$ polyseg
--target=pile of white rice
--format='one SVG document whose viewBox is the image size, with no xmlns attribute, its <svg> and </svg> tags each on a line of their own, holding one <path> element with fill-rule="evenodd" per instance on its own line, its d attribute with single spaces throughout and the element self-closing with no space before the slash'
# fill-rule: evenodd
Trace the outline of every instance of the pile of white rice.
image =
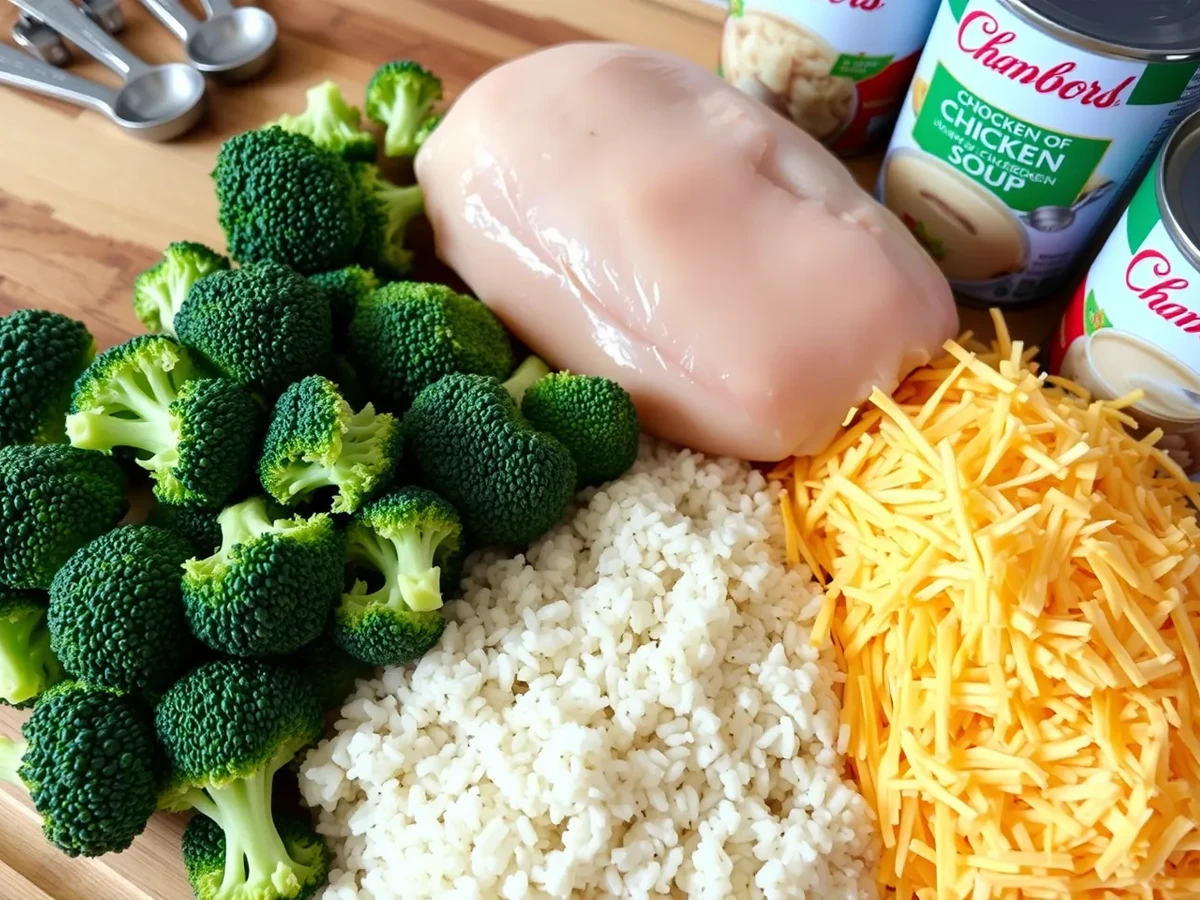
<svg viewBox="0 0 1200 900">
<path fill-rule="evenodd" d="M 844 775 L 833 656 L 808 647 L 809 628 L 821 598 L 808 573 L 784 568 L 776 488 L 744 463 L 715 460 L 647 441 L 632 473 L 583 499 L 576 513 L 521 558 L 479 558 L 469 570 L 463 601 L 448 605 L 445 638 L 414 667 L 391 669 L 348 702 L 334 737 L 309 753 L 302 769 L 301 788 L 337 854 L 325 900 L 416 898 L 777 898 L 783 900 L 874 898 L 874 838 L 868 806 Z"/>
</svg>

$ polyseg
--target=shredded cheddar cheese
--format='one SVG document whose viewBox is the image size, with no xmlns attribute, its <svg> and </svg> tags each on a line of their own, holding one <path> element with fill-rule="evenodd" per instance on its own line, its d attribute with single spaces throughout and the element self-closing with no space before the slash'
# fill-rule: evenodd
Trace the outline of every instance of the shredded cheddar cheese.
<svg viewBox="0 0 1200 900">
<path fill-rule="evenodd" d="M 988 350 L 963 340 L 946 344 L 947 356 L 912 374 L 892 397 L 876 391 L 820 456 L 789 461 L 779 468 L 789 562 L 808 565 L 826 584 L 825 603 L 814 628 L 814 642 L 833 641 L 845 660 L 844 741 L 862 789 L 876 812 L 884 848 L 880 883 L 896 900 L 1125 900 L 1193 900 L 1200 897 L 1200 535 L 1197 489 L 1124 411 L 1130 401 L 1093 402 L 1079 386 L 1038 373 L 1032 351 L 1013 341 L 997 315 L 998 341 Z"/>
</svg>

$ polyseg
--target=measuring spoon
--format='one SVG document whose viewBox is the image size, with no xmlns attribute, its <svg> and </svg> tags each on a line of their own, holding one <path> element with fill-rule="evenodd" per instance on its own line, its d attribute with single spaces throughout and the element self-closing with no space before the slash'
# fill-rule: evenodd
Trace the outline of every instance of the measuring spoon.
<svg viewBox="0 0 1200 900">
<path fill-rule="evenodd" d="M 88 80 L 74 77 L 67 83 L 38 69 L 38 78 L 30 78 L 30 68 L 9 67 L 13 75 L 9 82 L 29 89 L 52 94 L 108 115 L 118 126 L 148 139 L 165 140 L 185 132 L 199 120 L 206 108 L 207 96 L 204 77 L 190 66 L 180 63 L 149 65 L 130 52 L 67 0 L 11 0 L 15 5 L 52 28 L 85 52 L 102 62 L 122 77 L 125 84 L 116 92 Z M 58 89 L 69 84 L 65 97 Z M 67 75 L 50 67 L 59 77 Z M 22 62 L 32 58 L 22 56 Z"/>
<path fill-rule="evenodd" d="M 177 0 L 142 0 L 143 5 L 183 43 L 190 63 L 200 71 L 227 82 L 243 81 L 254 77 L 266 69 L 273 61 L 278 33 L 276 22 L 266 11 L 254 6 L 237 7 L 226 0 L 205 0 L 204 7 L 208 18 L 203 21 L 197 19 Z"/>
<path fill-rule="evenodd" d="M 100 113 L 131 134 L 149 140 L 167 140 L 181 134 L 193 125 L 199 114 L 189 111 L 187 118 L 167 118 L 145 114 L 138 98 L 128 94 L 125 90 L 117 91 L 93 81 L 70 74 L 6 44 L 0 43 L 0 82 L 65 101 Z"/>
</svg>

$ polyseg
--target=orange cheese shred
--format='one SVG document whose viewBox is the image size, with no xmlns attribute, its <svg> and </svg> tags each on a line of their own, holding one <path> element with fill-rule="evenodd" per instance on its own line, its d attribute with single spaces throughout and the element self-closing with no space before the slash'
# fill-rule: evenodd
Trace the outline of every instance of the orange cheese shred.
<svg viewBox="0 0 1200 900">
<path fill-rule="evenodd" d="M 1200 889 L 1200 492 L 1122 409 L 1132 401 L 1093 402 L 1083 387 L 1038 372 L 1032 350 L 1013 340 L 997 316 L 998 339 L 989 349 L 964 338 L 946 343 L 946 355 L 909 376 L 891 397 L 878 391 L 850 415 L 824 454 L 783 462 L 773 474 L 782 482 L 788 561 L 807 564 L 828 588 L 811 636 L 815 645 L 833 642 L 848 668 L 843 717 L 851 766 L 877 816 L 883 848 L 879 879 L 885 897 L 943 900 L 1198 900 Z"/>
</svg>

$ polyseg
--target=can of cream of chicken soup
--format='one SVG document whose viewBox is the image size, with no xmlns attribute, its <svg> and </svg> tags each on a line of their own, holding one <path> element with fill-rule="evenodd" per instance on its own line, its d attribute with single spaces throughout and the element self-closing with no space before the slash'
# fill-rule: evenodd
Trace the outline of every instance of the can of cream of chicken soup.
<svg viewBox="0 0 1200 900">
<path fill-rule="evenodd" d="M 903 220 L 939 264 L 961 297 L 1006 308 L 1035 302 L 1060 288 L 1129 186 L 1139 178 L 1175 124 L 1200 103 L 1200 6 L 1192 2 L 1152 3 L 1139 0 L 943 0 L 878 178 L 878 198 Z"/>
<path fill-rule="evenodd" d="M 1190 474 L 1200 471 L 1200 116 L 1200 112 L 1187 118 L 1171 136 L 1078 289 L 1050 345 L 1050 371 L 1074 380 L 1100 398 L 1113 399 L 1140 389 L 1145 396 L 1128 410 L 1144 425 L 1163 428 L 1165 445 Z"/>
<path fill-rule="evenodd" d="M 781 113 L 842 156 L 850 156 L 884 145 L 895 120 L 937 10 L 938 0 L 732 0 L 722 39 L 720 66 L 723 78 Z"/>
</svg>

